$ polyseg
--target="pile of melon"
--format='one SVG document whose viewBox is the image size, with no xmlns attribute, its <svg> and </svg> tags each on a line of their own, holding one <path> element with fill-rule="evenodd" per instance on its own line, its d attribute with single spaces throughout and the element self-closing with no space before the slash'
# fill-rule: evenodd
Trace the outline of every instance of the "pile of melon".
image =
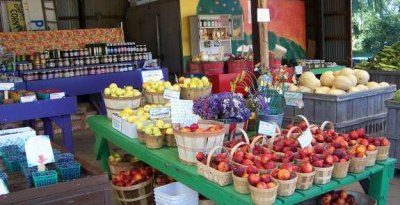
<svg viewBox="0 0 400 205">
<path fill-rule="evenodd" d="M 319 79 L 311 72 L 306 72 L 301 75 L 299 79 L 299 85 L 290 84 L 288 90 L 292 92 L 315 93 L 319 94 L 338 95 L 349 93 L 359 92 L 371 89 L 386 87 L 390 85 L 385 82 L 378 83 L 373 81 L 369 82 L 370 77 L 368 72 L 363 70 L 345 68 L 341 70 L 333 72 L 331 71 L 324 72 Z"/>
</svg>

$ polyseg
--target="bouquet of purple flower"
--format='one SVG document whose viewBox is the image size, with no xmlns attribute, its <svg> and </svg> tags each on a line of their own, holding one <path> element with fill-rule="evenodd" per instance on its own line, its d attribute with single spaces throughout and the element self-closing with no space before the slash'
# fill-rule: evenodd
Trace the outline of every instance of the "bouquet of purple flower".
<svg viewBox="0 0 400 205">
<path fill-rule="evenodd" d="M 237 94 L 230 92 L 223 92 L 225 93 L 212 94 L 208 96 L 203 97 L 194 102 L 193 109 L 194 113 L 198 115 L 204 119 L 214 120 L 219 119 L 228 119 L 235 122 L 243 122 L 248 120 L 250 116 L 250 110 L 246 106 L 245 101 L 243 97 Z"/>
<path fill-rule="evenodd" d="M 254 94 L 250 93 L 247 102 L 247 107 L 251 108 L 250 109 L 250 111 L 255 112 L 261 114 L 268 114 L 270 110 L 269 111 L 269 106 L 267 101 L 266 99 L 260 92 L 256 91 Z"/>
</svg>

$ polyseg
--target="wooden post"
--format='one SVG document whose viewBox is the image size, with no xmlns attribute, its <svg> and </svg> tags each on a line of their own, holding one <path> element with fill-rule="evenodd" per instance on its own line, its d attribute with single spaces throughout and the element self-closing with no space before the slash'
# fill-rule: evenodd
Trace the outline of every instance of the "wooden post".
<svg viewBox="0 0 400 205">
<path fill-rule="evenodd" d="M 259 35 L 260 43 L 260 53 L 261 65 L 261 69 L 262 73 L 263 73 L 267 72 L 269 65 L 269 56 L 268 37 L 268 30 L 267 23 L 265 22 L 260 22 L 259 25 L 259 31 L 260 37 Z M 267 0 L 258 0 L 258 8 L 267 8 Z"/>
</svg>

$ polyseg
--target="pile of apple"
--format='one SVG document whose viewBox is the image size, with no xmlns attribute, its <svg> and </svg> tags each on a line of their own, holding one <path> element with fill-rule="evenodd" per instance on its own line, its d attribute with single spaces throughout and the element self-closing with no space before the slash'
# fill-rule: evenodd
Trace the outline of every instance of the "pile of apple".
<svg viewBox="0 0 400 205">
<path fill-rule="evenodd" d="M 129 171 L 122 171 L 115 177 L 112 180 L 113 185 L 121 187 L 125 187 L 132 186 L 138 184 L 139 184 L 148 180 L 153 176 L 153 169 L 150 167 L 144 167 L 137 169 L 133 169 Z"/>
<path fill-rule="evenodd" d="M 350 160 L 350 155 L 345 151 L 341 149 L 335 149 L 332 154 L 333 162 L 336 163 L 344 163 Z"/>
<path fill-rule="evenodd" d="M 104 89 L 104 94 L 105 96 L 118 97 L 136 97 L 141 95 L 140 91 L 136 89 L 135 89 L 131 86 L 126 86 L 123 88 L 119 88 L 116 83 L 111 83 L 108 87 Z"/>
<path fill-rule="evenodd" d="M 160 119 L 155 121 L 155 127 L 159 128 L 160 130 L 165 132 L 165 134 L 172 135 L 173 135 L 173 131 L 172 124 L 164 121 Z"/>
<path fill-rule="evenodd" d="M 350 194 L 349 194 L 344 190 L 341 190 L 337 191 L 332 191 L 323 195 L 321 199 L 321 204 L 324 205 L 334 205 L 332 204 L 343 205 L 347 204 L 350 205 L 358 205 L 354 196 Z"/>
<path fill-rule="evenodd" d="M 154 182 L 156 186 L 162 186 L 168 184 L 169 184 L 175 181 L 174 179 L 166 175 L 162 174 L 158 175 L 155 179 Z"/>
<path fill-rule="evenodd" d="M 208 132 L 214 132 L 218 131 L 222 129 L 225 129 L 221 126 L 217 125 L 211 125 L 207 128 L 200 127 L 198 123 L 194 123 L 189 126 L 186 126 L 178 129 L 180 130 L 178 131 L 185 132 L 201 133 Z"/>
<path fill-rule="evenodd" d="M 159 128 L 153 124 L 149 124 L 144 127 L 143 128 L 143 132 L 148 135 L 151 136 L 159 137 L 162 136 L 162 132 L 161 132 L 160 128 Z"/>
<path fill-rule="evenodd" d="M 287 164 L 287 166 L 282 167 L 278 169 L 273 170 L 271 173 L 271 177 L 272 177 L 279 180 L 290 180 L 296 178 L 297 175 L 296 174 L 294 170 L 293 172 L 293 166 L 291 164 Z M 297 169 L 296 167 L 295 169 Z"/>
<path fill-rule="evenodd" d="M 165 89 L 168 89 L 174 91 L 180 91 L 180 86 L 176 84 L 172 85 L 169 81 L 156 80 L 158 81 L 149 80 L 151 81 L 144 82 L 142 86 L 145 91 L 149 93 L 163 93 Z"/>
<path fill-rule="evenodd" d="M 274 188 L 276 185 L 273 183 L 269 174 L 259 174 L 258 171 L 257 167 L 251 165 L 246 168 L 247 167 L 238 166 L 233 169 L 233 174 L 237 177 L 243 178 L 247 178 L 249 185 L 250 185 L 257 188 L 264 189 Z"/>
<path fill-rule="evenodd" d="M 355 146 L 351 148 L 348 152 L 351 157 L 360 158 L 366 157 L 366 156 L 365 152 L 366 154 L 367 149 L 364 145 L 360 144 L 360 145 Z"/>
<path fill-rule="evenodd" d="M 294 159 L 298 160 L 299 161 L 305 162 L 309 162 L 312 155 L 316 152 L 313 147 L 307 147 L 303 149 L 300 149 L 297 154 L 294 155 Z M 321 146 L 319 145 L 315 145 L 319 147 L 318 148 L 317 150 L 322 153 L 318 153 L 321 154 L 322 154 L 324 150 L 325 149 Z"/>
<path fill-rule="evenodd" d="M 311 159 L 310 163 L 311 162 L 314 167 L 324 168 L 325 167 L 330 167 L 334 164 L 333 157 L 330 153 L 325 153 L 325 154 L 321 156 L 316 154 L 312 155 Z"/>
<path fill-rule="evenodd" d="M 181 77 L 178 79 L 179 87 L 184 88 L 188 88 L 192 89 L 195 88 L 202 88 L 209 87 L 211 84 L 209 80 L 206 76 L 203 76 L 201 79 L 196 77 L 190 78 Z"/>
<path fill-rule="evenodd" d="M 276 166 L 275 162 L 272 161 L 274 155 L 270 153 L 268 149 L 262 154 L 256 155 L 252 153 L 249 152 L 249 147 L 246 143 L 245 145 L 242 145 L 239 149 L 234 152 L 232 157 L 232 161 L 244 167 L 254 166 L 258 169 L 268 169 L 266 170 L 274 169 Z"/>
<path fill-rule="evenodd" d="M 228 154 L 222 153 L 215 154 L 217 155 L 211 157 L 210 166 L 212 168 L 221 172 L 229 172 L 233 170 L 233 165 L 230 165 L 229 161 L 230 161 L 227 155 Z M 206 155 L 202 152 L 200 152 L 196 154 L 196 160 L 206 165 L 207 163 L 207 159 L 208 155 Z"/>
<path fill-rule="evenodd" d="M 119 112 L 118 115 L 120 117 L 124 120 L 129 121 L 127 122 L 132 123 L 136 124 L 136 126 L 140 128 L 143 126 L 143 122 L 149 121 L 150 119 L 150 109 L 160 107 L 166 107 L 170 105 L 168 104 L 163 105 L 151 104 L 147 105 L 143 106 L 145 107 L 140 107 L 136 110 L 134 110 L 131 108 L 126 108 Z"/>
</svg>

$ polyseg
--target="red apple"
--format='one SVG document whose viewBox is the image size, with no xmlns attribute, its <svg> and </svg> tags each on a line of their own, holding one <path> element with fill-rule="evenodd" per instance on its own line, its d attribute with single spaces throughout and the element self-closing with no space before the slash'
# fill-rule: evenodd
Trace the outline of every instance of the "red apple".
<svg viewBox="0 0 400 205">
<path fill-rule="evenodd" d="M 319 161 L 314 161 L 313 164 L 313 166 L 318 167 L 323 167 L 324 164 L 322 160 L 317 160 Z"/>
<path fill-rule="evenodd" d="M 253 165 L 253 161 L 248 159 L 244 159 L 242 163 L 242 165 L 247 166 Z"/>
<path fill-rule="evenodd" d="M 280 167 L 280 169 L 285 169 L 289 171 L 290 172 L 292 172 L 292 167 L 291 163 L 283 163 Z"/>
<path fill-rule="evenodd" d="M 354 131 L 351 131 L 349 135 L 350 135 L 350 139 L 354 139 L 355 140 L 359 138 L 360 137 L 358 133 L 359 132 L 352 130 Z"/>
<path fill-rule="evenodd" d="M 266 183 L 267 183 L 271 182 L 271 178 L 269 174 L 263 174 L 260 176 L 260 180 Z"/>
<path fill-rule="evenodd" d="M 303 173 L 309 173 L 313 172 L 313 167 L 310 163 L 306 162 L 307 163 L 303 163 L 300 167 L 300 172 Z"/>
<path fill-rule="evenodd" d="M 331 155 L 327 155 L 324 160 L 325 160 L 325 163 L 329 165 L 332 165 L 333 163 L 333 157 Z"/>
<path fill-rule="evenodd" d="M 251 153 L 246 153 L 245 155 L 245 159 L 253 160 L 254 159 L 254 155 Z"/>
<path fill-rule="evenodd" d="M 196 154 L 196 158 L 198 161 L 202 161 L 204 158 L 204 153 L 202 152 L 200 152 Z"/>
<path fill-rule="evenodd" d="M 365 135 L 365 130 L 363 128 L 359 128 L 356 130 L 359 137 L 364 137 Z"/>
<path fill-rule="evenodd" d="M 264 163 L 264 168 L 267 169 L 274 169 L 276 166 L 275 162 L 271 161 L 267 162 L 265 165 Z"/>
<path fill-rule="evenodd" d="M 255 166 L 251 165 L 247 167 L 246 172 L 246 173 L 250 174 L 254 174 L 258 173 L 258 168 Z"/>
<path fill-rule="evenodd" d="M 249 174 L 248 179 L 249 184 L 253 186 L 254 186 L 258 183 L 259 183 L 261 179 L 259 175 L 260 174 Z"/>
</svg>

